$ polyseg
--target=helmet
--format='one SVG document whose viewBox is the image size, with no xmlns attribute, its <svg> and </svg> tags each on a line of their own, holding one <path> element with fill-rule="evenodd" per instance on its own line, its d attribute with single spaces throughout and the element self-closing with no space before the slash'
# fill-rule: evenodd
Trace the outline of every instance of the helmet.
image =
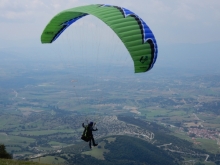
<svg viewBox="0 0 220 165">
<path fill-rule="evenodd" d="M 93 122 L 90 122 L 89 125 L 92 126 L 93 126 Z"/>
</svg>

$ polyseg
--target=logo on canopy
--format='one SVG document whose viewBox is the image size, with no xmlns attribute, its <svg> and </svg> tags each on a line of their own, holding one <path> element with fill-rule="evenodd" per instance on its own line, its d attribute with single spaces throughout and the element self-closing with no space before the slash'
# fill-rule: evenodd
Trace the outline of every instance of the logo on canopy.
<svg viewBox="0 0 220 165">
<path fill-rule="evenodd" d="M 140 58 L 140 62 L 143 64 L 148 60 L 148 56 L 143 56 Z"/>
</svg>

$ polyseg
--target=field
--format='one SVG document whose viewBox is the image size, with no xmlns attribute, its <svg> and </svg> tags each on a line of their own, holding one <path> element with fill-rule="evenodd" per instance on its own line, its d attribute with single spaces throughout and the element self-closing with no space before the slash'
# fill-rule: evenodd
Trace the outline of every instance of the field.
<svg viewBox="0 0 220 165">
<path fill-rule="evenodd" d="M 117 134 L 124 134 L 130 126 L 115 119 L 117 115 L 125 115 L 137 117 L 144 121 L 156 123 L 171 130 L 171 134 L 194 143 L 196 148 L 205 150 L 211 153 L 216 154 L 220 152 L 219 146 L 220 120 L 219 108 L 220 102 L 218 95 L 220 91 L 219 84 L 220 76 L 196 76 L 174 75 L 165 77 L 159 73 L 156 74 L 150 73 L 145 78 L 140 75 L 132 75 L 120 67 L 115 68 L 111 73 L 106 71 L 110 68 L 100 70 L 98 76 L 93 74 L 96 69 L 92 66 L 85 72 L 83 70 L 76 74 L 69 70 L 72 66 L 64 67 L 61 69 L 54 66 L 52 70 L 45 66 L 36 70 L 30 72 L 24 69 L 22 73 L 19 73 L 15 70 L 5 77 L 5 74 L 1 76 L 0 84 L 2 88 L 0 88 L 0 143 L 4 143 L 8 151 L 13 154 L 17 159 L 21 154 L 23 158 L 28 158 L 39 153 L 48 153 L 40 159 L 43 163 L 55 162 L 64 163 L 63 157 L 55 157 L 48 154 L 53 154 L 65 147 L 76 144 L 81 141 L 80 139 L 83 129 L 81 124 L 91 120 L 95 121 L 99 130 L 96 134 L 97 139 L 108 135 Z M 83 152 L 84 155 L 90 155 L 95 158 L 103 160 L 103 154 L 109 151 L 105 149 L 106 142 L 101 142 L 99 147 L 92 150 Z M 192 130 L 195 132 L 189 133 L 192 128 L 199 129 L 206 133 L 202 134 L 196 133 L 199 130 Z M 108 143 L 113 142 L 115 138 L 108 138 Z M 132 131 L 135 132 L 136 127 L 132 127 Z M 118 73 L 118 69 L 123 71 Z M 37 157 L 34 161 L 39 161 Z"/>
<path fill-rule="evenodd" d="M 37 162 L 27 161 L 22 161 L 14 160 L 0 159 L 0 164 L 3 165 L 48 165 L 50 164 L 45 164 Z"/>
<path fill-rule="evenodd" d="M 46 157 L 42 157 L 35 159 L 33 159 L 32 162 L 35 162 L 47 164 L 52 164 L 56 165 L 65 164 L 65 162 L 64 164 L 65 160 L 59 157 L 59 158 L 52 156 L 44 156 Z"/>
</svg>

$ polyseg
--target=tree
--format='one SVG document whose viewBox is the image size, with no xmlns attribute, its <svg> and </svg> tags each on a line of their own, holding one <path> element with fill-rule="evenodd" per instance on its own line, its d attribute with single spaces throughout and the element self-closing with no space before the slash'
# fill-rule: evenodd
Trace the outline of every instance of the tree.
<svg viewBox="0 0 220 165">
<path fill-rule="evenodd" d="M 1 144 L 0 145 L 0 158 L 8 159 L 12 159 L 12 155 L 11 155 L 8 153 L 7 152 L 5 149 L 5 145 Z"/>
<path fill-rule="evenodd" d="M 196 137 L 196 134 L 192 133 L 190 133 L 189 136 L 192 137 Z"/>
<path fill-rule="evenodd" d="M 206 165 L 200 162 L 198 162 L 194 165 Z"/>
</svg>

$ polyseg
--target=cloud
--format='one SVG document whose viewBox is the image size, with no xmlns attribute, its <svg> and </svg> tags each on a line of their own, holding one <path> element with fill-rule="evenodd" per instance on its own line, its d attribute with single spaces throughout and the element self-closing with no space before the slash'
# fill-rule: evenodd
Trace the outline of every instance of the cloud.
<svg viewBox="0 0 220 165">
<path fill-rule="evenodd" d="M 172 11 L 172 15 L 176 17 L 178 19 L 183 19 L 187 21 L 194 21 L 196 18 L 194 12 L 193 14 L 193 10 L 191 6 L 187 5 L 188 4 L 181 2 L 183 3 L 178 4 L 178 6 Z"/>
<path fill-rule="evenodd" d="M 205 1 L 195 0 L 186 0 L 184 1 L 179 1 L 173 7 L 173 11 L 172 13 L 174 14 L 176 18 L 183 19 L 190 22 L 198 20 L 207 19 L 209 16 L 211 21 L 215 18 L 217 18 L 215 14 L 220 13 L 219 9 L 220 7 L 220 1 L 214 0 Z"/>
<path fill-rule="evenodd" d="M 53 12 L 51 13 L 57 12 L 62 8 L 64 8 L 68 6 L 72 6 L 78 2 L 78 0 L 66 0 L 65 3 L 61 0 L 30 0 L 24 0 L 20 1 L 10 0 L 4 0 L 0 1 L 0 11 L 1 9 L 0 17 L 1 21 L 25 21 L 29 22 L 31 18 L 32 19 L 33 19 L 38 16 L 43 17 L 41 16 L 48 12 Z"/>
<path fill-rule="evenodd" d="M 28 17 L 29 18 L 33 17 L 34 13 L 34 11 L 42 7 L 44 4 L 39 2 L 35 0 L 31 1 L 26 0 L 20 1 L 2 0 L 4 1 L 1 1 L 0 6 L 1 13 L 0 16 L 1 21 L 21 21 L 21 20 L 26 21 L 24 20 L 29 21 Z"/>
<path fill-rule="evenodd" d="M 218 32 L 220 28 L 220 0 L 214 0 L 205 1 L 197 0 L 180 0 L 176 1 L 170 0 L 119 0 L 82 0 L 33 0 L 24 0 L 20 1 L 16 0 L 0 0 L 0 25 L 1 27 L 0 38 L 6 37 L 10 34 L 14 34 L 10 37 L 15 38 L 34 37 L 38 38 L 43 29 L 52 17 L 61 11 L 65 9 L 88 4 L 109 4 L 121 6 L 129 9 L 139 15 L 149 26 L 155 34 L 159 41 L 170 42 L 199 42 L 205 39 L 207 41 L 219 40 L 220 36 Z M 88 19 L 86 23 L 90 26 L 93 27 L 95 23 Z"/>
</svg>

